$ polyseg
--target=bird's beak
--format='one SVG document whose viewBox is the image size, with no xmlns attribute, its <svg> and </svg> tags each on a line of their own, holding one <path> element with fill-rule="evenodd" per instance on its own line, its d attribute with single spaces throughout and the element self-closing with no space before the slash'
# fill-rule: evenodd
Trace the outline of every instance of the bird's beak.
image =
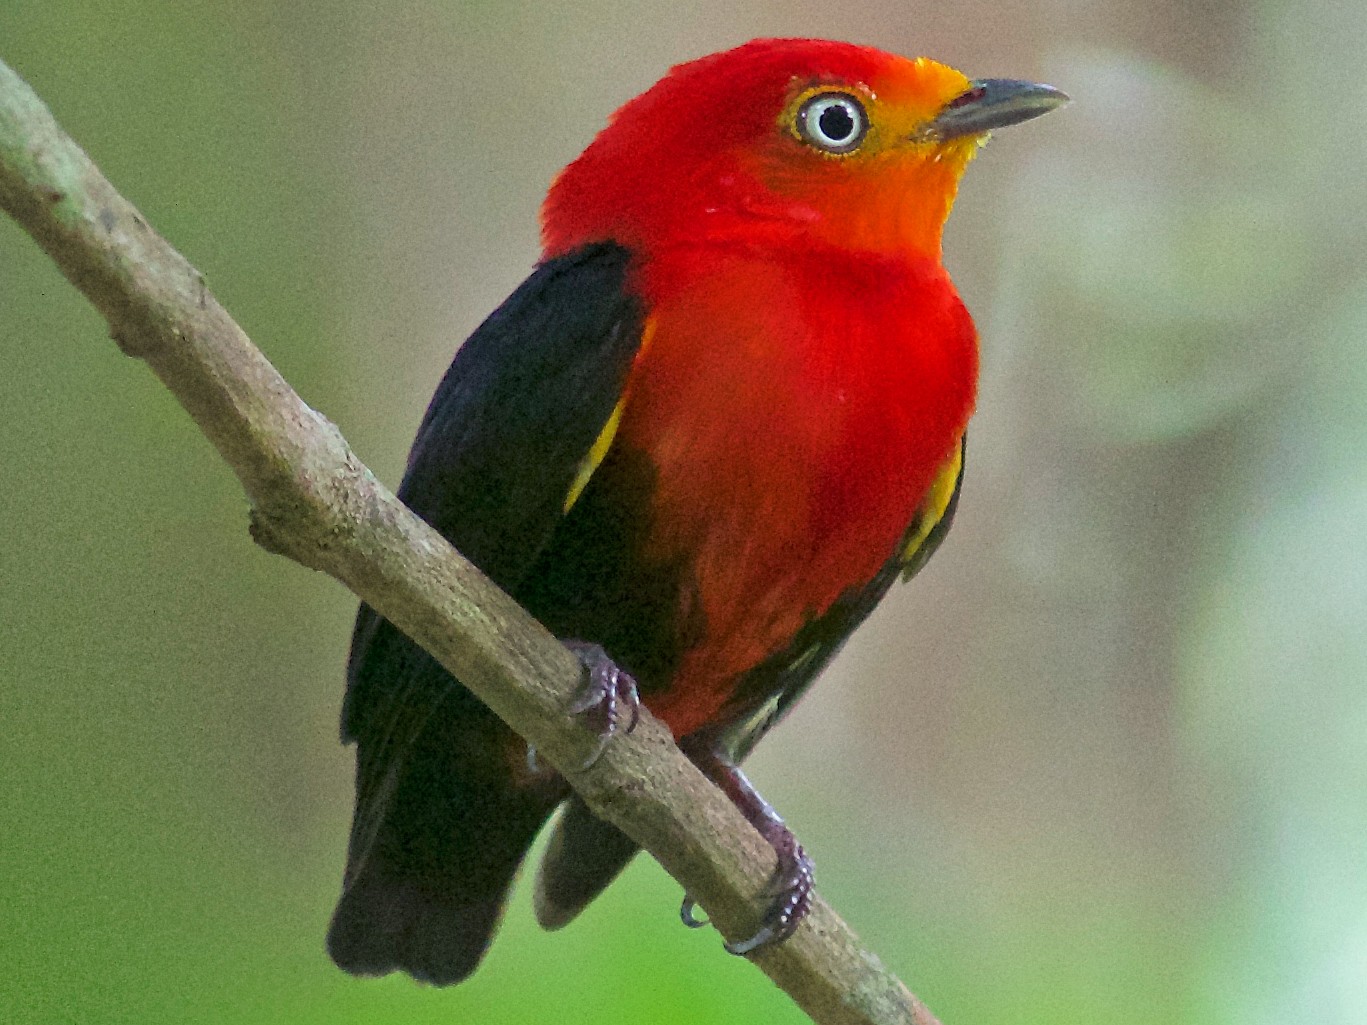
<svg viewBox="0 0 1367 1025">
<path fill-rule="evenodd" d="M 936 142 L 985 133 L 1037 117 L 1068 103 L 1070 99 L 1065 93 L 1049 85 L 1008 79 L 982 79 L 971 82 L 968 90 L 949 102 L 935 118 L 925 124 L 913 137 L 915 141 Z"/>
</svg>

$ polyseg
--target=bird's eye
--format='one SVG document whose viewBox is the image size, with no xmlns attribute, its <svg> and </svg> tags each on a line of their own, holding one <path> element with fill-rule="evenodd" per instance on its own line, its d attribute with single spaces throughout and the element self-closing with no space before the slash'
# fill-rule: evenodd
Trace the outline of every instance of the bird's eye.
<svg viewBox="0 0 1367 1025">
<path fill-rule="evenodd" d="M 863 106 L 855 96 L 840 92 L 825 92 L 813 96 L 802 104 L 797 114 L 797 132 L 802 140 L 821 150 L 836 154 L 850 153 L 860 145 L 869 126 Z"/>
</svg>

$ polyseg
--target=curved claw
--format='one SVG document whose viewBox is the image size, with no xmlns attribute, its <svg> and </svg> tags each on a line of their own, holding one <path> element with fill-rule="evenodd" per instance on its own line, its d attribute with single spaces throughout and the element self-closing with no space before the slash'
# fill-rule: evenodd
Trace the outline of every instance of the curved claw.
<svg viewBox="0 0 1367 1025">
<path fill-rule="evenodd" d="M 725 950 L 736 955 L 745 955 L 767 945 L 784 941 L 792 935 L 811 908 L 814 885 L 814 865 L 786 827 L 780 827 L 782 831 L 776 835 L 768 837 L 778 856 L 778 863 L 770 883 L 765 892 L 774 898 L 765 913 L 759 929 L 747 939 L 725 943 Z"/>
<path fill-rule="evenodd" d="M 693 913 L 696 906 L 695 900 L 686 895 L 680 907 L 680 917 L 682 922 L 686 927 L 694 929 L 702 927 L 708 924 L 709 920 L 705 918 L 698 919 Z"/>
<path fill-rule="evenodd" d="M 568 710 L 574 716 L 593 716 L 599 737 L 598 746 L 581 767 L 586 769 L 595 764 L 617 732 L 623 715 L 622 704 L 630 718 L 625 728 L 626 733 L 633 732 L 640 720 L 641 704 L 635 680 L 616 665 L 600 645 L 576 641 L 565 641 L 565 645 L 579 658 L 585 669 L 585 680 L 583 688 Z"/>
<path fill-rule="evenodd" d="M 775 928 L 765 924 L 754 935 L 743 941 L 729 942 L 724 944 L 724 949 L 729 953 L 739 956 L 744 956 L 763 946 L 776 941 L 780 938 Z"/>
<path fill-rule="evenodd" d="M 681 746 L 691 761 L 724 792 L 773 849 L 777 859 L 773 874 L 763 893 L 771 899 L 763 914 L 757 931 L 748 938 L 727 943 L 724 948 L 733 954 L 744 955 L 769 944 L 781 942 L 790 937 L 810 910 L 813 902 L 814 865 L 792 833 L 770 805 L 761 797 L 729 755 L 715 733 L 701 731 L 681 741 Z M 686 898 L 680 915 L 686 925 L 695 925 L 692 898 Z"/>
</svg>

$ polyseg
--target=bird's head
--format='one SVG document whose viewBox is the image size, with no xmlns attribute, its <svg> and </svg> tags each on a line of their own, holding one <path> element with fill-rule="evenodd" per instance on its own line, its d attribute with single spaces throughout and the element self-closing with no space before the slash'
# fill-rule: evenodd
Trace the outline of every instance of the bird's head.
<svg viewBox="0 0 1367 1025">
<path fill-rule="evenodd" d="M 1010 80 L 970 80 L 958 71 L 925 58 L 910 59 L 855 45 L 815 40 L 759 40 L 673 68 L 657 85 L 620 108 L 590 146 L 554 182 L 542 212 L 547 255 L 608 238 L 639 249 L 731 239 L 753 245 L 788 244 L 799 238 L 848 249 L 884 253 L 909 252 L 938 257 L 941 232 L 964 168 L 992 130 L 1046 113 L 1067 101 L 1066 95 L 1048 86 Z"/>
</svg>

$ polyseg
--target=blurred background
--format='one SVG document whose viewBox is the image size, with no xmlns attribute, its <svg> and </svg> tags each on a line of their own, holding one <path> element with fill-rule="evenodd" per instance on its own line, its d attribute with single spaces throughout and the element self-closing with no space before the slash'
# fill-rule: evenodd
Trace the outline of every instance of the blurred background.
<svg viewBox="0 0 1367 1025">
<path fill-rule="evenodd" d="M 915 585 L 895 592 L 797 712 L 754 755 L 750 773 L 815 855 L 821 892 L 948 1024 L 1367 1022 L 1367 232 L 1367 79 L 1359 73 L 1367 7 L 1328 0 L 1132 4 L 1116 0 L 658 4 L 343 0 L 335 3 L 25 0 L 0 6 L 0 55 L 26 77 L 119 188 L 206 274 L 211 287 L 306 399 L 338 423 L 363 459 L 392 485 L 427 399 L 456 345 L 523 278 L 537 256 L 536 208 L 548 182 L 620 104 L 674 63 L 760 35 L 820 35 L 934 56 L 976 75 L 1041 78 L 1074 95 L 1070 109 L 999 136 L 970 170 L 947 233 L 947 260 L 983 333 L 984 379 L 960 515 L 948 542 Z M 803 1022 L 793 1004 L 708 932 L 678 927 L 679 887 L 644 857 L 579 922 L 557 935 L 538 932 L 522 885 L 485 967 L 454 991 L 344 977 L 327 961 L 322 939 L 339 885 L 350 813 L 352 757 L 336 740 L 352 599 L 335 583 L 255 548 L 237 483 L 147 368 L 120 355 L 95 315 L 19 228 L 0 219 L 0 523 L 0 1019 L 18 1023 Z"/>
</svg>

